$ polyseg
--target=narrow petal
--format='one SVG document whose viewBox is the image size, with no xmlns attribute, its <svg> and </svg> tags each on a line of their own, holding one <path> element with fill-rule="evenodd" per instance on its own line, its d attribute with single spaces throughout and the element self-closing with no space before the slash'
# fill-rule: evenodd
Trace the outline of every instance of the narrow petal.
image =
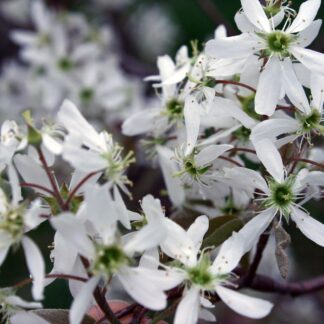
<svg viewBox="0 0 324 324">
<path fill-rule="evenodd" d="M 215 274 L 225 274 L 229 273 L 236 267 L 243 255 L 247 251 L 244 251 L 244 241 L 245 237 L 243 235 L 234 232 L 231 237 L 224 242 L 221 247 L 218 253 L 216 258 L 213 263 L 211 269 Z"/>
<path fill-rule="evenodd" d="M 277 182 L 281 183 L 284 179 L 284 169 L 283 162 L 281 156 L 279 152 L 275 146 L 270 140 L 266 138 L 253 143 L 256 150 L 256 154 L 261 162 L 265 167 L 268 172 Z"/>
<path fill-rule="evenodd" d="M 154 131 L 156 127 L 156 123 L 155 119 L 159 118 L 160 116 L 161 110 L 159 109 L 148 109 L 141 111 L 137 112 L 129 117 L 123 122 L 122 127 L 122 133 L 125 135 L 129 136 L 133 136 L 143 134 L 149 132 Z"/>
<path fill-rule="evenodd" d="M 219 59 L 246 58 L 251 55 L 257 50 L 258 46 L 257 41 L 253 38 L 246 34 L 240 34 L 242 35 L 222 38 L 211 40 L 206 43 L 205 50 L 206 54 L 214 58 Z"/>
<path fill-rule="evenodd" d="M 275 142 L 278 136 L 285 134 L 293 133 L 297 131 L 300 126 L 299 122 L 292 118 L 286 118 L 278 118 L 270 119 L 263 121 L 259 123 L 253 128 L 251 133 L 250 138 L 253 143 L 267 138 Z"/>
<path fill-rule="evenodd" d="M 161 288 L 156 286 L 156 282 L 154 281 L 152 282 L 138 272 L 136 268 L 124 267 L 121 271 L 117 273 L 117 276 L 127 293 L 136 301 L 145 307 L 154 310 L 160 310 L 165 308 L 167 303 L 166 300 L 166 296 Z"/>
<path fill-rule="evenodd" d="M 313 21 L 308 27 L 300 32 L 299 35 L 297 44 L 302 47 L 308 47 L 315 39 L 318 35 L 322 24 L 322 20 L 320 19 Z"/>
<path fill-rule="evenodd" d="M 315 108 L 321 113 L 322 113 L 324 98 L 324 76 L 322 75 L 312 74 L 311 79 L 311 90 L 313 99 L 312 103 Z"/>
<path fill-rule="evenodd" d="M 296 33 L 301 31 L 305 29 L 312 23 L 316 16 L 321 4 L 321 0 L 309 0 L 302 3 L 299 9 L 299 11 L 296 17 L 291 25 L 287 28 L 286 32 L 289 33 Z"/>
<path fill-rule="evenodd" d="M 14 315 L 10 317 L 10 323 L 13 324 L 23 324 L 21 323 L 28 324 L 50 324 L 49 322 L 45 320 L 41 317 L 31 312 L 20 311 L 20 312 L 15 313 Z"/>
<path fill-rule="evenodd" d="M 159 162 L 161 167 L 164 179 L 170 199 L 174 205 L 178 207 L 182 205 L 185 199 L 185 194 L 184 190 L 183 185 L 179 177 L 172 176 L 178 171 L 177 163 L 173 160 L 174 152 L 170 149 L 166 147 L 157 146 L 156 150 L 157 150 L 159 158 Z"/>
<path fill-rule="evenodd" d="M 155 221 L 145 226 L 137 232 L 135 232 L 131 240 L 125 244 L 124 249 L 127 254 L 132 255 L 135 251 L 140 252 L 156 247 L 165 239 L 166 232 L 166 228 L 162 227 L 160 222 Z"/>
<path fill-rule="evenodd" d="M 186 155 L 190 154 L 194 148 L 196 144 L 198 138 L 200 126 L 200 112 L 201 108 L 194 97 L 192 96 L 188 96 L 185 102 L 184 111 L 184 115 L 186 128 L 187 138 Z"/>
<path fill-rule="evenodd" d="M 175 315 L 174 324 L 193 324 L 197 323 L 200 305 L 200 298 L 199 289 L 195 287 L 192 287 L 191 289 L 185 292 L 183 297 L 177 308 Z"/>
<path fill-rule="evenodd" d="M 73 214 L 69 213 L 62 213 L 61 215 L 51 219 L 51 223 L 56 230 L 63 236 L 66 241 L 73 245 L 76 250 L 81 254 L 86 257 L 93 257 L 95 253 L 92 241 L 89 238 L 87 234 L 84 226 Z"/>
<path fill-rule="evenodd" d="M 83 285 L 79 293 L 74 300 L 71 307 L 70 312 L 70 323 L 77 324 L 81 323 L 82 320 L 90 305 L 93 298 L 92 294 L 100 279 L 100 277 L 92 277 L 90 280 Z"/>
<path fill-rule="evenodd" d="M 303 88 L 300 82 L 297 77 L 293 68 L 293 65 L 290 59 L 285 59 L 281 64 L 281 68 L 282 72 L 284 88 L 288 97 L 295 107 L 296 107 L 305 114 L 310 114 L 311 110 L 309 103 Z"/>
<path fill-rule="evenodd" d="M 13 205 L 17 205 L 19 201 L 21 201 L 23 198 L 21 194 L 21 188 L 19 184 L 19 178 L 17 172 L 12 163 L 11 162 L 8 166 L 8 176 L 11 188 L 12 200 Z"/>
<path fill-rule="evenodd" d="M 278 58 L 272 57 L 268 62 L 265 67 L 263 71 L 261 72 L 258 84 L 257 91 L 255 99 L 255 111 L 259 114 L 270 116 L 274 113 L 276 107 L 279 100 L 282 86 L 281 83 L 281 69 Z"/>
<path fill-rule="evenodd" d="M 324 65 L 324 54 L 308 49 L 296 46 L 291 48 L 291 52 L 295 57 L 298 60 L 307 68 L 313 72 L 323 76 L 324 73 L 324 69 L 322 68 Z"/>
<path fill-rule="evenodd" d="M 43 299 L 44 280 L 45 276 L 45 266 L 43 258 L 41 252 L 37 246 L 32 240 L 25 236 L 22 240 L 22 244 L 24 249 L 27 265 L 31 275 L 33 279 L 32 293 L 35 300 L 39 300 Z"/>
<path fill-rule="evenodd" d="M 277 211 L 272 208 L 270 208 L 263 211 L 259 214 L 258 215 L 253 217 L 238 233 L 244 237 L 244 245 L 243 249 L 245 253 L 251 250 L 253 246 L 257 241 L 259 237 L 267 228 L 270 224 L 274 217 Z"/>
<path fill-rule="evenodd" d="M 191 225 L 187 231 L 187 233 L 193 242 L 197 252 L 199 250 L 203 240 L 204 235 L 205 235 L 209 227 L 209 221 L 208 217 L 203 215 L 204 216 L 199 216 Z"/>
<path fill-rule="evenodd" d="M 308 238 L 317 244 L 323 247 L 324 247 L 324 224 L 311 217 L 311 216 L 298 208 L 293 208 L 292 210 L 291 217 L 292 219 L 303 234 Z"/>
<path fill-rule="evenodd" d="M 39 185 L 48 189 L 52 191 L 52 187 L 47 175 L 43 168 L 27 155 L 17 154 L 14 158 L 14 162 L 16 166 L 18 171 L 24 180 L 25 182 Z M 47 192 L 37 188 L 34 189 L 34 190 L 45 195 L 49 195 Z"/>
<path fill-rule="evenodd" d="M 244 316 L 255 319 L 259 319 L 264 317 L 268 315 L 272 310 L 273 304 L 267 301 L 257 298 L 248 296 L 227 288 L 221 286 L 217 286 L 216 291 L 219 296 L 226 305 L 233 310 L 238 313 Z"/>
<path fill-rule="evenodd" d="M 204 148 L 195 156 L 195 161 L 198 166 L 203 166 L 207 165 L 211 163 L 215 160 L 221 155 L 227 151 L 233 148 L 233 146 L 231 145 L 223 144 L 221 145 L 211 145 Z"/>
<path fill-rule="evenodd" d="M 259 0 L 241 0 L 241 4 L 244 12 L 246 16 L 250 21 L 255 26 L 259 29 L 266 32 L 270 32 L 271 30 L 270 24 L 268 19 L 262 6 Z"/>
</svg>

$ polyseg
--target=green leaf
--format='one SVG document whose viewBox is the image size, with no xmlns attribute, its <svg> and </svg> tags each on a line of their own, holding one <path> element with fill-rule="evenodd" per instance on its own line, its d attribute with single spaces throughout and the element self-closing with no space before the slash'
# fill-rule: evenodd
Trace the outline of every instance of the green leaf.
<svg viewBox="0 0 324 324">
<path fill-rule="evenodd" d="M 203 242 L 202 244 L 202 248 L 209 247 L 211 246 L 216 247 L 223 243 L 223 242 L 231 236 L 234 231 L 239 231 L 243 226 L 243 222 L 239 219 L 232 216 L 223 216 L 221 220 L 216 221 L 212 220 L 211 222 L 214 221 L 213 228 L 215 229 L 213 230 L 210 229 L 207 233 L 206 237 Z M 208 234 L 209 231 L 210 234 Z"/>
</svg>

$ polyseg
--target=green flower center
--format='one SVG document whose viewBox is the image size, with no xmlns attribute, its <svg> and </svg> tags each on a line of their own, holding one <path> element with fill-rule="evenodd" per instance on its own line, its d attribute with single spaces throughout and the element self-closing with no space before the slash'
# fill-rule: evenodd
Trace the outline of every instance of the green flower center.
<svg viewBox="0 0 324 324">
<path fill-rule="evenodd" d="M 237 130 L 233 133 L 237 138 L 244 142 L 245 142 L 249 141 L 250 133 L 251 135 L 251 130 L 243 126 Z"/>
<path fill-rule="evenodd" d="M 186 173 L 188 173 L 192 177 L 196 179 L 200 176 L 204 174 L 210 169 L 211 165 L 210 165 L 203 167 L 197 167 L 195 163 L 193 157 L 188 157 L 184 162 L 184 169 Z"/>
<path fill-rule="evenodd" d="M 313 130 L 322 132 L 323 131 L 323 127 L 324 126 L 320 125 L 321 121 L 321 116 L 320 112 L 316 109 L 314 108 L 309 115 L 304 116 L 300 114 L 296 115 L 299 120 L 301 124 L 301 131 L 302 133 L 307 132 L 309 132 Z"/>
<path fill-rule="evenodd" d="M 289 54 L 288 50 L 292 39 L 289 35 L 283 32 L 279 31 L 275 31 L 267 35 L 267 39 L 268 49 L 273 53 L 280 54 L 284 57 L 289 56 Z"/>
<path fill-rule="evenodd" d="M 267 6 L 263 8 L 268 18 L 274 17 L 276 15 L 280 12 L 281 8 L 280 4 L 275 3 L 274 5 Z"/>
<path fill-rule="evenodd" d="M 211 287 L 215 279 L 215 276 L 209 271 L 210 267 L 211 266 L 209 257 L 207 255 L 203 255 L 199 263 L 199 264 L 194 267 L 188 268 L 187 271 L 189 281 L 194 284 L 203 288 L 206 288 Z"/>
<path fill-rule="evenodd" d="M 16 240 L 20 238 L 23 235 L 24 231 L 24 221 L 23 214 L 24 208 L 22 207 L 14 210 L 10 210 L 5 214 L 0 215 L 0 230 L 2 230 L 10 234 L 13 239 Z"/>
<path fill-rule="evenodd" d="M 168 115 L 170 119 L 174 119 L 174 120 L 183 118 L 183 113 L 184 103 L 175 99 L 173 99 L 169 101 L 166 106 L 167 114 Z"/>
<path fill-rule="evenodd" d="M 280 183 L 273 181 L 269 183 L 270 195 L 264 202 L 264 206 L 267 208 L 270 207 L 274 207 L 278 209 L 285 216 L 287 220 L 290 214 L 290 208 L 292 204 L 296 198 L 293 191 L 293 186 L 295 182 L 295 176 L 291 176 L 284 181 L 286 182 Z"/>
<path fill-rule="evenodd" d="M 74 66 L 73 62 L 67 57 L 64 57 L 60 59 L 57 64 L 60 69 L 64 71 L 70 71 Z"/>
<path fill-rule="evenodd" d="M 129 263 L 129 258 L 124 253 L 120 247 L 115 245 L 110 246 L 97 246 L 97 257 L 93 264 L 92 268 L 92 272 L 95 273 L 107 274 L 107 278 L 112 275 L 123 265 Z"/>
<path fill-rule="evenodd" d="M 88 103 L 93 99 L 94 95 L 94 90 L 90 88 L 85 88 L 80 91 L 80 97 L 81 99 L 84 103 Z"/>
</svg>

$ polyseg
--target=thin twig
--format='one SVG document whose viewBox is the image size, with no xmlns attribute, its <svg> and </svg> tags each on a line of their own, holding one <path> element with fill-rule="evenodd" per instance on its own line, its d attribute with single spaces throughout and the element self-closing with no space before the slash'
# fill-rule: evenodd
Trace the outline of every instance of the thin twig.
<svg viewBox="0 0 324 324">
<path fill-rule="evenodd" d="M 324 169 L 324 164 L 319 163 L 312 160 L 307 159 L 303 158 L 291 158 L 290 161 L 301 162 L 302 162 L 306 163 L 311 164 L 318 167 L 322 169 Z"/>
<path fill-rule="evenodd" d="M 39 148 L 37 148 L 37 150 L 39 157 L 40 160 L 46 173 L 51 184 L 53 191 L 55 199 L 56 198 L 59 205 L 62 209 L 62 210 L 66 210 L 63 198 L 62 197 L 53 174 L 48 165 L 44 155 L 41 149 Z"/>
<path fill-rule="evenodd" d="M 262 234 L 259 239 L 257 246 L 255 255 L 252 263 L 247 274 L 244 278 L 243 281 L 244 285 L 250 285 L 254 278 L 256 274 L 257 270 L 262 258 L 264 250 L 267 244 L 269 238 L 269 234 Z"/>
<path fill-rule="evenodd" d="M 53 196 L 55 196 L 55 193 L 51 190 L 47 188 L 37 184 L 31 183 L 24 182 L 20 183 L 20 186 L 23 187 L 39 189 Z"/>
<path fill-rule="evenodd" d="M 65 207 L 68 208 L 69 204 L 75 195 L 78 190 L 92 177 L 101 171 L 95 171 L 97 172 L 93 172 L 84 177 L 72 190 L 69 194 L 67 199 L 65 203 Z"/>
<path fill-rule="evenodd" d="M 214 81 L 217 83 L 224 84 L 226 85 L 227 84 L 235 85 L 246 88 L 247 89 L 253 92 L 256 92 L 256 89 L 250 86 L 249 85 L 234 81 L 228 80 L 219 80 L 215 79 Z"/>
<path fill-rule="evenodd" d="M 229 162 L 239 167 L 244 167 L 242 164 L 228 157 L 220 156 L 219 155 L 219 159 L 221 159 Z"/>
</svg>

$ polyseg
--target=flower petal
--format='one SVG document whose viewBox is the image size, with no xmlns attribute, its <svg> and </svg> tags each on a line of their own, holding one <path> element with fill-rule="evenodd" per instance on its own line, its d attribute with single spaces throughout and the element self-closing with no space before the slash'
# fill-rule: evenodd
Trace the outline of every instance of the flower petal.
<svg viewBox="0 0 324 324">
<path fill-rule="evenodd" d="M 91 302 L 93 298 L 92 294 L 100 279 L 100 277 L 93 277 L 83 285 L 80 291 L 74 300 L 71 307 L 69 317 L 70 315 L 70 323 L 74 323 L 77 324 L 81 323 L 82 320 L 85 314 L 89 308 Z"/>
<path fill-rule="evenodd" d="M 265 167 L 268 172 L 277 182 L 281 183 L 284 179 L 284 167 L 282 159 L 280 154 L 278 150 L 273 143 L 269 139 L 265 138 L 265 139 L 260 140 L 253 143 L 256 150 L 256 154 L 261 162 Z"/>
<path fill-rule="evenodd" d="M 181 301 L 178 306 L 175 315 L 174 324 L 193 324 L 197 323 L 198 319 L 200 304 L 200 298 L 199 289 L 195 287 L 191 287 L 188 291 L 185 292 L 183 296 Z"/>
<path fill-rule="evenodd" d="M 255 111 L 259 114 L 270 116 L 274 113 L 276 107 L 280 97 L 282 85 L 281 82 L 281 69 L 279 61 L 277 57 L 272 57 L 268 62 L 265 67 L 263 71 L 261 72 L 258 84 L 257 91 L 255 99 Z"/>
<path fill-rule="evenodd" d="M 216 291 L 219 296 L 226 305 L 233 310 L 238 313 L 242 315 L 250 318 L 259 319 L 264 317 L 268 315 L 272 310 L 273 304 L 267 301 L 257 298 L 248 296 L 227 288 L 221 286 L 217 286 Z"/>
<path fill-rule="evenodd" d="M 290 49 L 291 52 L 295 57 L 297 59 L 307 68 L 313 72 L 323 76 L 324 73 L 324 69 L 321 67 L 324 66 L 324 54 L 308 49 L 307 49 L 300 47 L 295 46 Z"/>
<path fill-rule="evenodd" d="M 323 247 L 324 247 L 324 224 L 311 217 L 311 216 L 298 208 L 293 207 L 292 209 L 291 216 L 292 219 L 303 234 L 308 238 L 317 244 Z"/>
<path fill-rule="evenodd" d="M 268 32 L 272 31 L 271 30 L 270 24 L 268 19 L 262 6 L 259 0 L 241 0 L 241 4 L 244 12 L 246 16 L 252 24 L 263 31 Z"/>
<path fill-rule="evenodd" d="M 29 238 L 25 236 L 22 240 L 22 245 L 24 249 L 26 260 L 27 265 L 31 275 L 33 279 L 32 293 L 35 300 L 39 300 L 43 299 L 43 294 L 45 274 L 45 266 L 43 258 L 41 253 L 39 249 L 35 243 Z"/>
<path fill-rule="evenodd" d="M 201 216 L 200 216 L 192 223 L 187 231 L 187 233 L 193 242 L 197 252 L 199 250 L 203 240 L 203 238 L 207 231 L 209 227 L 209 220 L 207 216 L 203 215 Z"/>
<path fill-rule="evenodd" d="M 198 167 L 199 166 L 203 166 L 207 165 L 211 163 L 215 160 L 221 155 L 227 151 L 233 148 L 233 146 L 231 145 L 224 144 L 220 145 L 211 145 L 204 148 L 195 156 L 195 161 Z"/>
<path fill-rule="evenodd" d="M 312 23 L 316 16 L 321 4 L 321 0 L 309 0 L 302 3 L 299 9 L 299 11 L 296 17 L 292 23 L 287 29 L 286 32 L 289 33 L 296 33 L 301 31 L 305 29 Z"/>
</svg>

